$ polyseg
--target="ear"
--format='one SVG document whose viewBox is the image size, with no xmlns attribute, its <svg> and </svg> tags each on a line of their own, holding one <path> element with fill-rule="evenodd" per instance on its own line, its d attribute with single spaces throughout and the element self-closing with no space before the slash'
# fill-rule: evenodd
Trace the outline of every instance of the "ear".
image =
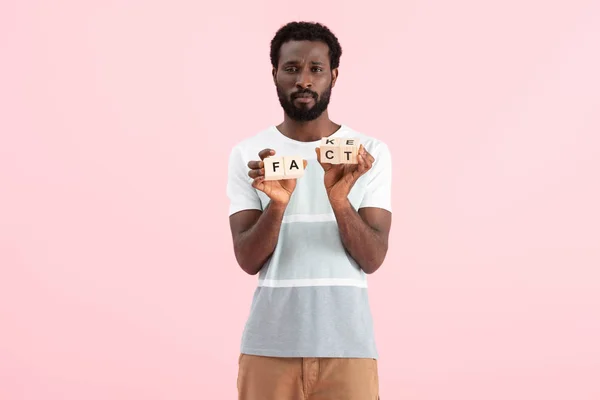
<svg viewBox="0 0 600 400">
<path fill-rule="evenodd" d="M 272 76 L 274 84 L 276 84 L 276 81 L 277 69 L 273 67 L 272 70 Z"/>
<path fill-rule="evenodd" d="M 332 70 L 332 87 L 334 87 L 337 80 L 338 74 L 339 74 L 339 70 L 340 69 L 336 68 Z"/>
</svg>

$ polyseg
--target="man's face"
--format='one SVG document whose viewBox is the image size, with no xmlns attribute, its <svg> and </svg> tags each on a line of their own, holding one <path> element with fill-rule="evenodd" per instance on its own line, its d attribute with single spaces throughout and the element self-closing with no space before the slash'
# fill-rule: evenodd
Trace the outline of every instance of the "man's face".
<svg viewBox="0 0 600 400">
<path fill-rule="evenodd" d="M 281 48 L 278 68 L 273 71 L 279 101 L 286 114 L 291 118 L 298 121 L 310 121 L 316 119 L 327 109 L 337 74 L 337 70 L 330 70 L 329 49 L 325 43 L 318 41 L 290 41 L 283 44 Z"/>
</svg>

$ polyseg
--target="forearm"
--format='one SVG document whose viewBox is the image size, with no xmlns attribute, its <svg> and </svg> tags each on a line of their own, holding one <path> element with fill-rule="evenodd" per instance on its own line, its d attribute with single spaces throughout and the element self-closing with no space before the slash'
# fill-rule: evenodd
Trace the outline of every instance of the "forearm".
<svg viewBox="0 0 600 400">
<path fill-rule="evenodd" d="M 256 222 L 250 228 L 245 231 L 240 233 L 234 245 L 236 258 L 242 269 L 249 274 L 253 275 L 259 272 L 264 264 L 274 251 L 277 244 L 283 217 L 287 205 L 269 203 Z"/>
<path fill-rule="evenodd" d="M 387 236 L 381 232 L 367 224 L 347 199 L 343 201 L 332 203 L 332 207 L 336 218 L 341 239 L 344 247 L 365 273 L 370 274 L 374 272 L 380 267 L 384 260 L 388 249 Z"/>
</svg>

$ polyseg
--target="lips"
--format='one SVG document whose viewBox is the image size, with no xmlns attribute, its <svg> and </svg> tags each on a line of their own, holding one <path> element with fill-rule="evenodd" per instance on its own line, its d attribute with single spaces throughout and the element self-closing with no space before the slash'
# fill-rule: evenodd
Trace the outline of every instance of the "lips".
<svg viewBox="0 0 600 400">
<path fill-rule="evenodd" d="M 314 100 L 315 96 L 311 94 L 302 94 L 294 96 L 294 100 L 299 102 L 302 103 L 308 103 Z"/>
</svg>

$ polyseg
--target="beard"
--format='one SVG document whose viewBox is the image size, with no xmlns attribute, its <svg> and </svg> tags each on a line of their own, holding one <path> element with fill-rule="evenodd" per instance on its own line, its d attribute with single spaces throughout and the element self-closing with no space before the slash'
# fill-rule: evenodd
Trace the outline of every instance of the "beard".
<svg viewBox="0 0 600 400">
<path fill-rule="evenodd" d="M 327 109 L 331 95 L 332 85 L 331 83 L 327 90 L 324 91 L 320 97 L 316 92 L 306 89 L 297 91 L 288 98 L 278 85 L 277 87 L 277 93 L 280 104 L 286 114 L 293 120 L 302 122 L 311 121 L 317 118 Z M 314 105 L 309 108 L 305 106 L 297 107 L 293 102 L 297 96 L 304 95 L 308 94 L 314 97 Z"/>
</svg>

